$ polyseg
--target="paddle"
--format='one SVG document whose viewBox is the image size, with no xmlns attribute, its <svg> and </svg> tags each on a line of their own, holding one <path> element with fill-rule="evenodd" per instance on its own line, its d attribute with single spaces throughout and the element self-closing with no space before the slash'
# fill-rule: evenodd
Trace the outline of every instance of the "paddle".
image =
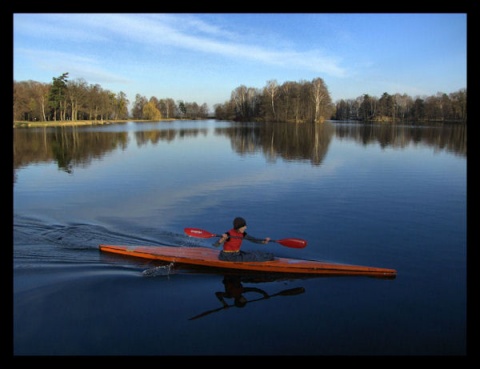
<svg viewBox="0 0 480 369">
<path fill-rule="evenodd" d="M 296 238 L 285 238 L 287 239 L 273 240 L 268 241 L 278 243 L 284 246 L 292 248 L 303 248 L 307 246 L 307 241 L 302 239 Z M 190 236 L 200 238 L 206 238 L 221 237 L 221 234 L 215 234 L 208 231 L 197 228 L 184 228 L 185 233 Z"/>
<path fill-rule="evenodd" d="M 302 287 L 296 287 L 298 288 L 293 288 L 285 290 L 279 292 L 269 296 L 270 297 L 263 297 L 248 301 L 246 302 L 249 303 L 254 302 L 277 296 L 291 296 L 300 294 L 305 292 L 305 289 Z M 214 309 L 213 309 L 197 315 L 191 318 L 188 319 L 190 320 L 194 320 L 215 312 L 217 312 L 230 307 L 234 307 L 236 305 L 226 305 L 228 306 L 224 306 Z"/>
</svg>

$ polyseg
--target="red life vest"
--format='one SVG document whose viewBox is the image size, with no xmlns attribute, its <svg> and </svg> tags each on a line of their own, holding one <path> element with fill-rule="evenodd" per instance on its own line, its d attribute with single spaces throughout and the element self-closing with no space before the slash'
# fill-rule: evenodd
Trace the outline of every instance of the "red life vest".
<svg viewBox="0 0 480 369">
<path fill-rule="evenodd" d="M 245 237 L 246 233 L 243 233 L 239 232 L 235 229 L 231 229 L 226 233 L 230 236 L 224 244 L 223 250 L 228 251 L 239 251 L 244 237 Z"/>
</svg>

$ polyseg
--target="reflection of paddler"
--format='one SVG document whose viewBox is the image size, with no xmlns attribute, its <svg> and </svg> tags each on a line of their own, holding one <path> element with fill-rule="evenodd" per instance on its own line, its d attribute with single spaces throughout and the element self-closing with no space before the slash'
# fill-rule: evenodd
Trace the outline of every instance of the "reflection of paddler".
<svg viewBox="0 0 480 369">
<path fill-rule="evenodd" d="M 229 307 L 228 303 L 225 300 L 225 298 L 234 298 L 234 305 L 237 307 L 244 307 L 248 301 L 243 294 L 249 292 L 254 292 L 262 294 L 264 299 L 271 297 L 263 290 L 258 288 L 252 287 L 243 287 L 240 278 L 235 276 L 224 276 L 223 283 L 225 287 L 225 292 L 215 292 L 216 297 L 220 300 L 225 308 Z"/>
<path fill-rule="evenodd" d="M 248 303 L 262 300 L 278 296 L 288 296 L 297 295 L 305 292 L 305 288 L 301 287 L 293 288 L 281 291 L 277 293 L 270 295 L 261 289 L 253 287 L 243 287 L 239 276 L 224 276 L 223 283 L 225 287 L 225 292 L 216 292 L 215 295 L 222 303 L 222 307 L 207 311 L 188 319 L 190 320 L 194 320 L 215 312 L 232 307 L 243 307 Z M 248 292 L 254 292 L 259 293 L 263 296 L 252 300 L 248 300 L 242 295 Z M 229 305 L 225 300 L 225 298 L 234 298 L 234 305 Z"/>
</svg>

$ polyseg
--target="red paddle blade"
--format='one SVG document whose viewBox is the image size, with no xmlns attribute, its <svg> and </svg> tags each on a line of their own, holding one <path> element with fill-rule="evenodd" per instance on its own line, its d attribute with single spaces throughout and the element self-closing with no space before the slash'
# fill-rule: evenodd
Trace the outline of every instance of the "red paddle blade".
<svg viewBox="0 0 480 369">
<path fill-rule="evenodd" d="M 193 237 L 202 238 L 209 238 L 216 237 L 217 235 L 202 229 L 196 228 L 184 228 L 184 232 L 188 235 Z"/>
<path fill-rule="evenodd" d="M 302 239 L 296 238 L 286 238 L 288 239 L 283 239 L 275 241 L 273 242 L 276 242 L 284 246 L 294 248 L 305 248 L 307 245 L 307 241 Z"/>
</svg>

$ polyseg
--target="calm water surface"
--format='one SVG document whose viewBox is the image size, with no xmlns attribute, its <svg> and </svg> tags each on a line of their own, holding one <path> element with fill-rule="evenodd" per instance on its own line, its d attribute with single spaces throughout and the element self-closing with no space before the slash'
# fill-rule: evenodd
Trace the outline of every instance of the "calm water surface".
<svg viewBox="0 0 480 369">
<path fill-rule="evenodd" d="M 338 355 L 358 356 L 467 355 L 467 345 L 466 126 L 423 127 L 327 123 L 322 125 L 244 124 L 208 120 L 123 124 L 77 128 L 15 129 L 14 136 L 13 221 L 13 354 L 18 356 L 111 355 Z M 362 277 L 333 277 L 299 278 L 245 274 L 229 276 L 212 270 L 194 269 L 99 253 L 98 244 L 200 246 L 210 247 L 216 239 L 194 239 L 184 234 L 184 227 L 198 227 L 217 234 L 228 230 L 234 217 L 245 217 L 251 235 L 276 239 L 296 237 L 308 240 L 307 248 L 295 249 L 272 243 L 265 246 L 244 242 L 244 249 L 272 251 L 278 256 L 395 268 L 399 274 L 392 280 Z M 239 308 L 228 298 L 229 307 L 224 309 L 215 292 L 225 292 L 224 279 L 234 278 L 244 286 L 259 288 L 271 298 L 254 291 L 244 293 L 249 303 Z"/>
</svg>

